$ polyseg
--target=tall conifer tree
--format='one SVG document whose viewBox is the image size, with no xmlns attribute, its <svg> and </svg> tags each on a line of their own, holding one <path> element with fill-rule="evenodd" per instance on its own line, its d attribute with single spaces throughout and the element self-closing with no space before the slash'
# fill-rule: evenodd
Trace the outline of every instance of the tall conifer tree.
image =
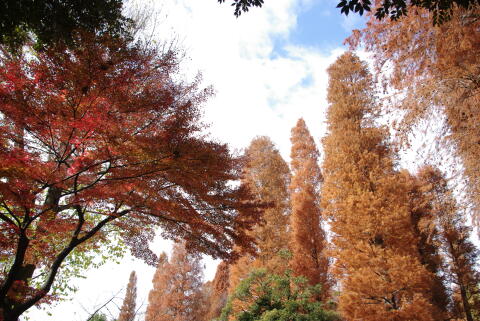
<svg viewBox="0 0 480 321">
<path fill-rule="evenodd" d="M 321 224 L 320 193 L 322 178 L 321 171 L 318 163 L 319 153 L 313 139 L 303 119 L 299 119 L 296 125 L 292 130 L 291 141 L 292 145 L 291 154 L 291 161 L 292 177 L 290 187 L 291 206 L 292 210 L 291 217 L 291 223 L 292 231 L 291 236 L 293 257 L 291 263 L 292 269 L 297 276 L 305 276 L 311 285 L 322 284 L 322 298 L 327 297 L 331 283 L 328 273 L 329 261 L 324 252 L 326 245 L 326 234 Z"/>
<path fill-rule="evenodd" d="M 132 321 L 135 319 L 136 311 L 136 303 L 137 281 L 137 277 L 135 271 L 132 271 L 130 275 L 129 281 L 126 292 L 124 300 L 119 314 L 118 321 Z"/>
<path fill-rule="evenodd" d="M 230 282 L 230 291 L 236 288 L 239 282 L 246 277 L 253 268 L 265 268 L 273 273 L 282 274 L 287 266 L 281 256 L 283 250 L 287 250 L 289 241 L 288 230 L 290 210 L 288 187 L 290 183 L 290 172 L 288 166 L 271 140 L 267 137 L 256 137 L 246 151 L 247 162 L 243 174 L 243 182 L 260 202 L 270 203 L 271 207 L 265 210 L 262 223 L 256 225 L 251 233 L 256 242 L 257 247 L 255 256 L 248 255 L 243 257 L 231 267 Z"/>
<path fill-rule="evenodd" d="M 333 272 L 340 282 L 339 310 L 345 320 L 380 321 L 402 321 L 406 320 L 433 321 L 434 310 L 429 292 L 433 276 L 420 262 L 417 239 L 412 224 L 408 198 L 408 181 L 393 170 L 393 157 L 387 142 L 387 130 L 374 126 L 374 94 L 372 78 L 366 66 L 353 53 L 344 53 L 328 70 L 330 78 L 328 93 L 330 105 L 328 112 L 328 135 L 324 140 L 325 159 L 324 164 L 324 183 L 322 189 L 322 201 L 325 216 L 329 218 L 335 248 L 332 252 L 335 259 Z"/>
<path fill-rule="evenodd" d="M 480 92 L 479 69 L 480 63 L 480 39 L 479 35 L 480 23 L 480 7 L 478 3 L 468 8 L 454 7 L 451 11 L 451 19 L 440 26 L 431 27 L 432 13 L 422 9 L 397 21 L 377 20 L 372 14 L 364 29 L 355 32 L 348 40 L 355 48 L 361 46 L 373 53 L 372 60 L 376 69 L 380 72 L 386 67 L 393 71 L 387 74 L 381 73 L 386 85 L 399 90 L 395 98 L 396 103 L 394 106 L 406 112 L 400 132 L 410 133 L 415 124 L 441 114 L 445 115 L 447 126 L 444 133 L 447 142 L 452 143 L 463 161 L 464 173 L 468 180 L 466 189 L 476 211 L 472 211 L 473 222 L 480 226 L 480 143 L 480 107 Z M 434 157 L 438 157 L 442 153 L 435 153 Z"/>
<path fill-rule="evenodd" d="M 202 316 L 199 305 L 202 301 L 202 282 L 203 274 L 200 255 L 196 254 L 187 253 L 184 244 L 178 243 L 174 245 L 172 255 L 169 261 L 164 254 L 160 258 L 153 280 L 153 288 L 149 294 L 145 321 L 202 321 Z"/>
<path fill-rule="evenodd" d="M 466 225 L 464 217 L 458 207 L 446 180 L 443 175 L 438 169 L 428 166 L 423 168 L 419 171 L 418 178 L 423 185 L 424 191 L 430 198 L 436 217 L 437 224 L 439 227 L 443 251 L 446 257 L 446 263 L 443 273 L 448 283 L 454 285 L 454 298 L 459 298 L 460 311 L 453 311 L 459 314 L 452 317 L 461 319 L 465 318 L 468 321 L 477 320 L 480 316 L 480 293 L 479 289 L 480 279 L 480 274 L 476 270 L 475 266 L 480 254 L 478 250 L 470 240 L 471 228 Z"/>
<path fill-rule="evenodd" d="M 410 214 L 414 231 L 416 238 L 420 261 L 431 274 L 433 280 L 430 284 L 431 302 L 433 306 L 433 314 L 435 320 L 446 320 L 449 313 L 448 308 L 450 304 L 450 299 L 444 276 L 444 260 L 442 256 L 440 234 L 437 221 L 439 214 L 434 203 L 430 191 L 431 187 L 427 186 L 424 180 L 410 174 L 408 171 L 404 170 L 401 174 L 409 181 L 410 186 L 408 191 L 410 208 Z"/>
</svg>

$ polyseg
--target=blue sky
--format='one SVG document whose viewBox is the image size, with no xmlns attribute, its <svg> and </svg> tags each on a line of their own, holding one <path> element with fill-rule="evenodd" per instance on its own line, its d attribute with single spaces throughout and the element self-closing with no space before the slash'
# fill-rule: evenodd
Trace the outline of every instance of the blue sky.
<svg viewBox="0 0 480 321">
<path fill-rule="evenodd" d="M 290 45 L 314 48 L 320 52 L 327 53 L 333 49 L 342 46 L 344 39 L 350 35 L 352 29 L 358 28 L 362 28 L 364 25 L 365 18 L 355 14 L 351 14 L 347 16 L 340 14 L 340 9 L 336 8 L 337 0 L 316 0 L 306 4 L 299 4 L 297 8 L 298 12 L 297 17 L 297 24 L 286 37 L 274 37 L 274 50 L 273 55 L 285 55 L 284 47 Z"/>
<path fill-rule="evenodd" d="M 158 17 L 156 28 L 146 33 L 160 43 L 173 39 L 186 52 L 181 77 L 192 78 L 199 70 L 203 75 L 205 86 L 212 85 L 217 93 L 205 105 L 204 119 L 210 125 L 209 130 L 212 138 L 229 144 L 232 149 L 242 150 L 256 135 L 267 135 L 274 141 L 284 158 L 288 161 L 290 152 L 290 131 L 300 117 L 304 118 L 318 144 L 325 132 L 326 90 L 328 83 L 327 68 L 346 48 L 341 44 L 352 28 L 359 28 L 362 24 L 362 19 L 356 15 L 342 16 L 336 6 L 336 0 L 266 0 L 263 9 L 256 8 L 236 19 L 228 3 L 221 5 L 215 0 L 131 0 Z M 71 281 L 81 289 L 67 301 L 45 311 L 30 312 L 31 320 L 62 321 L 85 321 L 89 311 L 93 311 L 126 285 L 131 270 L 136 269 L 138 276 L 138 304 L 146 304 L 154 269 L 127 255 L 120 264 L 107 264 L 99 269 L 87 271 L 85 279 L 76 279 Z M 213 276 L 218 262 L 205 258 L 205 278 L 210 280 Z M 157 252 L 170 250 L 170 243 L 158 238 L 151 248 Z M 113 305 L 110 309 L 113 318 L 119 310 Z M 116 303 L 121 305 L 122 293 Z"/>
<path fill-rule="evenodd" d="M 256 8 L 236 19 L 228 2 L 220 6 L 216 0 L 130 0 L 159 18 L 156 27 L 146 33 L 160 43 L 173 39 L 186 54 L 181 71 L 181 78 L 192 79 L 199 70 L 202 74 L 205 86 L 212 85 L 217 93 L 204 106 L 204 121 L 210 124 L 209 131 L 213 139 L 227 143 L 232 149 L 243 150 L 256 135 L 268 135 L 288 162 L 290 152 L 290 131 L 300 117 L 304 119 L 321 151 L 320 141 L 326 130 L 325 115 L 328 105 L 326 97 L 328 82 L 327 67 L 346 50 L 343 41 L 353 29 L 362 27 L 365 19 L 355 14 L 344 17 L 336 7 L 338 0 L 266 0 L 263 9 Z M 93 311 L 125 286 L 132 268 L 138 272 L 138 305 L 145 309 L 154 269 L 127 255 L 120 265 L 108 264 L 98 269 L 88 271 L 84 278 L 71 281 L 81 289 L 68 300 L 43 312 L 35 311 L 30 314 L 32 320 L 61 321 L 85 321 L 89 312 Z M 205 258 L 205 280 L 212 279 L 218 262 Z M 158 237 L 151 247 L 155 252 L 168 251 L 172 244 Z M 112 318 L 118 316 L 118 307 L 109 306 Z M 356 52 L 363 59 L 369 56 L 364 52 Z M 123 294 L 115 301 L 120 306 Z"/>
</svg>

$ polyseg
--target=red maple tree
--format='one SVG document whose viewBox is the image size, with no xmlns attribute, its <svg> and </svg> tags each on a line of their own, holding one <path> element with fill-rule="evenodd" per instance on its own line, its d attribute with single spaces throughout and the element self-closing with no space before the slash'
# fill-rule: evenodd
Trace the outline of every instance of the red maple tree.
<svg viewBox="0 0 480 321">
<path fill-rule="evenodd" d="M 14 58 L 5 53 L 1 54 L 0 87 L 0 273 L 0 311 L 5 321 L 12 321 L 48 294 L 62 264 L 70 253 L 79 248 L 86 251 L 108 242 L 107 233 L 117 232 L 131 248 L 133 254 L 155 265 L 156 257 L 148 248 L 148 243 L 159 226 L 163 237 L 178 240 L 184 239 L 188 250 L 197 250 L 218 258 L 232 258 L 234 245 L 247 246 L 252 239 L 245 232 L 254 222 L 259 213 L 246 190 L 231 183 L 239 178 L 241 165 L 239 158 L 233 156 L 226 145 L 211 140 L 203 133 L 204 127 L 200 120 L 202 104 L 211 93 L 210 89 L 198 90 L 200 78 L 192 83 L 179 82 L 177 53 L 173 51 L 161 52 L 116 39 L 78 34 L 74 50 L 60 45 L 46 51 Z M 33 275 L 40 275 L 37 288 L 29 280 Z"/>
</svg>

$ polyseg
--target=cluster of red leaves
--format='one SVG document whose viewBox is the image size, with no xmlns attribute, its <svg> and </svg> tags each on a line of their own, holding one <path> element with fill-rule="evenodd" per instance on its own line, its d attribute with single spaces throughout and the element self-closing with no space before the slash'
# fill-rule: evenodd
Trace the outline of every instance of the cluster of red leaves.
<svg viewBox="0 0 480 321">
<path fill-rule="evenodd" d="M 231 183 L 239 178 L 240 159 L 232 156 L 227 146 L 207 139 L 202 133 L 204 127 L 200 120 L 202 104 L 211 93 L 210 89 L 198 90 L 199 78 L 191 84 L 173 80 L 178 68 L 174 52 L 160 53 L 155 50 L 145 50 L 118 39 L 98 38 L 84 34 L 78 36 L 76 49 L 58 46 L 32 56 L 10 57 L 4 53 L 0 75 L 0 230 L 1 256 L 7 261 L 16 255 L 13 265 L 4 269 L 18 269 L 28 263 L 38 266 L 39 262 L 54 266 L 60 258 L 59 252 L 72 249 L 102 232 L 102 228 L 110 222 L 116 224 L 135 254 L 153 265 L 157 259 L 147 246 L 156 226 L 161 228 L 163 236 L 177 240 L 186 239 L 188 250 L 197 250 L 216 257 L 231 258 L 234 243 L 244 247 L 252 241 L 246 233 L 258 216 L 258 208 L 251 202 L 248 190 Z M 5 292 L 0 289 L 0 299 L 13 283 L 4 281 Z M 95 237 L 96 241 L 105 241 L 104 237 Z M 46 284 L 42 291 L 50 289 Z"/>
</svg>

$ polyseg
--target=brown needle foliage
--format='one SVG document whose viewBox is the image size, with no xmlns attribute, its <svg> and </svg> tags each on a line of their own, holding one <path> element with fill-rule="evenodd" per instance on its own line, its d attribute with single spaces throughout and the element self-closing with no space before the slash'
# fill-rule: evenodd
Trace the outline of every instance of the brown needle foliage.
<svg viewBox="0 0 480 321">
<path fill-rule="evenodd" d="M 322 298 L 327 298 L 331 285 L 331 281 L 328 274 L 329 261 L 324 252 L 326 245 L 326 234 L 321 224 L 320 195 L 321 182 L 323 180 L 318 162 L 319 154 L 313 138 L 310 134 L 304 120 L 300 118 L 292 131 L 291 140 L 292 144 L 291 155 L 291 161 L 292 177 L 290 187 L 291 206 L 292 210 L 291 217 L 291 243 L 293 257 L 291 263 L 292 269 L 296 275 L 306 277 L 311 285 L 322 284 Z"/>
<path fill-rule="evenodd" d="M 289 238 L 288 233 L 289 213 L 290 215 L 288 187 L 290 182 L 290 172 L 288 166 L 272 142 L 268 137 L 257 137 L 251 143 L 246 152 L 246 163 L 243 174 L 243 182 L 254 195 L 258 201 L 268 203 L 272 206 L 265 210 L 262 222 L 256 225 L 251 233 L 257 245 L 255 256 L 247 255 L 239 259 L 239 261 L 231 267 L 230 282 L 230 290 L 235 289 L 238 284 L 252 269 L 261 267 L 275 273 L 281 273 L 285 271 L 286 265 L 281 256 L 283 250 L 287 250 Z"/>
<path fill-rule="evenodd" d="M 124 300 L 119 314 L 118 321 L 132 321 L 135 319 L 136 311 L 136 305 L 137 277 L 135 271 L 132 271 L 130 275 L 129 281 L 126 292 Z"/>
<path fill-rule="evenodd" d="M 443 251 L 446 257 L 446 263 L 443 271 L 447 282 L 454 285 L 454 299 L 459 298 L 459 302 L 460 309 L 452 316 L 459 319 L 465 318 L 468 321 L 476 320 L 480 315 L 480 301 L 478 285 L 480 284 L 480 274 L 476 271 L 475 267 L 480 253 L 473 243 L 469 239 L 471 232 L 471 228 L 466 225 L 465 219 L 458 207 L 445 178 L 439 170 L 429 166 L 421 169 L 418 175 L 418 179 L 423 183 L 424 193 L 428 195 L 432 203 L 439 229 L 440 238 Z"/>
<path fill-rule="evenodd" d="M 432 27 L 430 12 L 418 9 L 396 21 L 385 19 L 380 21 L 371 16 L 366 28 L 355 32 L 347 41 L 354 47 L 364 45 L 367 50 L 373 52 L 373 61 L 377 72 L 393 69 L 392 73 L 382 73 L 384 85 L 398 90 L 400 95 L 396 95 L 394 107 L 407 112 L 399 128 L 405 135 L 411 132 L 413 126 L 423 120 L 428 120 L 440 113 L 446 116 L 447 125 L 443 133 L 448 139 L 443 144 L 452 144 L 463 160 L 464 172 L 468 179 L 467 190 L 475 208 L 473 217 L 475 225 L 480 223 L 480 153 L 480 111 L 479 106 L 480 98 L 480 6 L 475 5 L 468 9 L 456 8 L 452 11 L 451 19 L 440 26 Z M 435 153 L 436 158 L 441 154 Z"/>
<path fill-rule="evenodd" d="M 203 274 L 200 255 L 188 253 L 185 248 L 184 244 L 178 243 L 174 245 L 172 256 L 170 260 L 167 259 L 165 254 L 161 255 L 153 280 L 153 288 L 149 294 L 145 321 L 202 321 L 202 313 L 198 313 L 202 307 L 198 304 L 202 302 L 202 282 Z"/>
<path fill-rule="evenodd" d="M 323 172 L 325 180 L 322 189 L 322 202 L 325 215 L 330 221 L 334 247 L 332 254 L 335 260 L 333 271 L 340 284 L 339 310 L 344 320 L 381 321 L 420 320 L 433 321 L 434 310 L 429 293 L 433 276 L 420 262 L 418 244 L 411 219 L 408 192 L 409 182 L 393 170 L 393 156 L 387 141 L 388 136 L 386 130 L 374 126 L 374 110 L 375 104 L 372 78 L 365 64 L 352 53 L 344 53 L 328 70 L 330 78 L 328 93 L 330 105 L 327 116 L 329 133 L 324 140 L 325 158 Z"/>
<path fill-rule="evenodd" d="M 216 271 L 215 276 L 210 285 L 210 295 L 208 301 L 208 305 L 207 309 L 206 320 L 211 320 L 220 316 L 222 310 L 226 303 L 228 294 L 229 282 L 229 272 L 230 268 L 228 264 L 223 260 L 217 267 Z"/>
</svg>

